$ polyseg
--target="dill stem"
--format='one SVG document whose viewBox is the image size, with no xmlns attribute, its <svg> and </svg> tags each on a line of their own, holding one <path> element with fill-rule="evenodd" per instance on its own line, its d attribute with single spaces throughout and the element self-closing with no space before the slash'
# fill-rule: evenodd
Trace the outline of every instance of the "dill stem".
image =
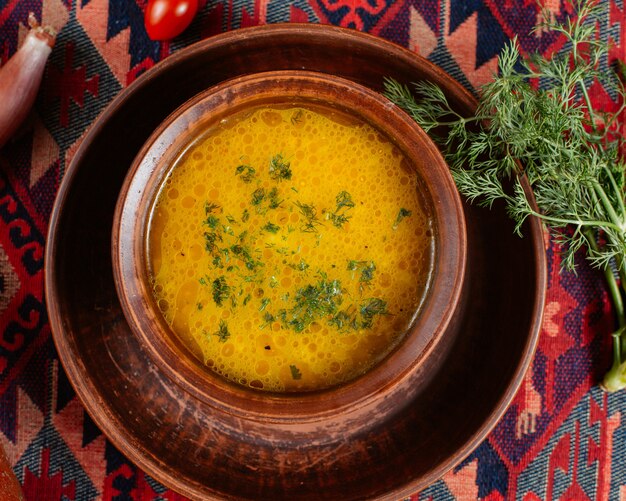
<svg viewBox="0 0 626 501">
<path fill-rule="evenodd" d="M 580 227 L 592 228 L 600 226 L 609 227 L 621 232 L 623 230 L 619 226 L 609 221 L 583 220 L 570 219 L 566 218 L 561 218 L 544 214 L 528 208 L 528 214 L 539 218 L 547 222 L 565 226 L 571 224 Z"/>
<path fill-rule="evenodd" d="M 626 326 L 626 319 L 623 300 L 619 286 L 611 268 L 607 266 L 604 270 L 605 277 L 607 282 L 618 322 L 618 326 L 621 328 Z"/>
<path fill-rule="evenodd" d="M 601 202 L 608 214 L 609 218 L 620 234 L 624 234 L 623 221 L 617 214 L 608 197 L 606 193 L 598 181 L 593 181 L 592 185 L 595 191 L 600 198 Z"/>
<path fill-rule="evenodd" d="M 626 347 L 624 338 L 621 334 L 626 326 L 626 317 L 622 295 L 615 276 L 610 266 L 605 266 L 603 270 L 617 319 L 618 329 L 613 335 L 614 339 L 613 351 L 614 357 L 614 364 L 620 364 Z M 598 251 L 598 246 L 592 232 L 586 229 L 585 234 L 588 244 L 594 251 Z M 621 286 L 624 287 L 623 281 Z"/>
<path fill-rule="evenodd" d="M 590 119 L 592 129 L 594 133 L 598 133 L 595 117 L 595 112 L 592 105 L 588 92 L 587 87 L 582 79 L 578 79 L 578 83 L 581 89 L 586 105 L 589 116 L 589 121 Z"/>
<path fill-rule="evenodd" d="M 622 193 L 618 187 L 614 177 L 612 174 L 610 169 L 604 163 L 603 168 L 607 175 L 609 179 L 612 188 L 618 201 L 622 215 L 622 219 L 626 217 L 626 208 L 624 202 Z"/>
</svg>

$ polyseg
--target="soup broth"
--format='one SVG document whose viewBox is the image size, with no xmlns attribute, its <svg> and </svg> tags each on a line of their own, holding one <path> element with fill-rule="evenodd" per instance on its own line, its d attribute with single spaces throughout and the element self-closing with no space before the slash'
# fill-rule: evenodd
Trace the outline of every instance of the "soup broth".
<svg viewBox="0 0 626 501">
<path fill-rule="evenodd" d="M 418 313 L 431 277 L 435 242 L 428 206 L 421 193 L 418 178 L 395 145 L 368 124 L 336 111 L 308 105 L 264 106 L 236 114 L 203 132 L 175 161 L 155 201 L 148 232 L 148 261 L 155 300 L 167 323 L 181 340 L 207 367 L 231 381 L 257 389 L 280 392 L 324 389 L 350 380 L 370 370 L 400 343 Z"/>
</svg>

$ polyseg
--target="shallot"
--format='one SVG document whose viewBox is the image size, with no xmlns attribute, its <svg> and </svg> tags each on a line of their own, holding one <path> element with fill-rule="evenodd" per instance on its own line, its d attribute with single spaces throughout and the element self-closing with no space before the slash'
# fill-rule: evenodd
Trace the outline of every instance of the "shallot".
<svg viewBox="0 0 626 501">
<path fill-rule="evenodd" d="M 41 27 L 36 20 L 32 12 L 29 17 L 30 30 L 22 45 L 12 57 L 0 69 L 0 146 L 1 148 L 16 131 L 28 115 L 36 97 L 43 75 L 46 62 L 54 44 L 56 35 L 55 31 L 49 27 Z"/>
</svg>

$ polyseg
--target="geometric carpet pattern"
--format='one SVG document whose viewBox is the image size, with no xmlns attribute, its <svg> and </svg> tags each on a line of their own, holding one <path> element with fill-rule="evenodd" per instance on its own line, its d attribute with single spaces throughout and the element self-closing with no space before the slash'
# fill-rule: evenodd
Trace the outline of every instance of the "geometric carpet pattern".
<svg viewBox="0 0 626 501">
<path fill-rule="evenodd" d="M 473 93 L 493 76 L 502 47 L 516 35 L 523 51 L 558 51 L 564 41 L 553 34 L 531 31 L 542 19 L 535 0 L 200 0 L 200 11 L 189 30 L 171 43 L 152 42 L 142 26 L 146 0 L 0 0 L 0 64 L 7 62 L 25 36 L 29 11 L 59 32 L 34 109 L 25 129 L 0 151 L 0 439 L 28 500 L 179 500 L 183 498 L 149 477 L 116 450 L 91 420 L 72 389 L 54 350 L 44 302 L 43 261 L 47 226 L 54 199 L 63 175 L 85 132 L 116 94 L 161 60 L 196 41 L 239 27 L 281 22 L 300 22 L 332 24 L 364 31 L 402 45 L 436 63 Z M 514 402 L 486 440 L 457 467 L 411 500 L 626 500 L 626 392 L 608 395 L 599 390 L 598 379 L 609 364 L 613 315 L 601 274 L 578 256 L 578 273 L 562 272 L 555 242 L 546 237 L 549 266 L 549 286 L 538 350 Z M 626 14 L 623 0 L 600 0 L 603 8 L 596 21 L 598 36 L 612 44 L 606 69 L 617 59 L 626 60 Z M 569 1 L 545 0 L 548 15 L 561 20 L 573 14 Z M 593 99 L 610 107 L 614 97 L 595 87 Z"/>
</svg>

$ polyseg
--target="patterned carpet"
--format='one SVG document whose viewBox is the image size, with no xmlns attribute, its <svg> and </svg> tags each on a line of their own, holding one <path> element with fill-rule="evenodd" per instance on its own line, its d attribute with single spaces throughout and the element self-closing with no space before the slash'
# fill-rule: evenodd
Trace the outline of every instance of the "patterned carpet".
<svg viewBox="0 0 626 501">
<path fill-rule="evenodd" d="M 0 0 L 0 61 L 4 63 L 14 52 L 25 35 L 29 11 L 60 31 L 30 125 L 21 136 L 0 151 L 0 439 L 29 500 L 176 500 L 184 498 L 156 482 L 126 459 L 107 440 L 84 411 L 60 365 L 51 337 L 44 301 L 43 258 L 47 226 L 55 195 L 64 173 L 86 130 L 115 95 L 141 74 L 178 49 L 215 34 L 245 26 L 289 21 L 333 24 L 365 31 L 398 43 L 433 61 L 472 91 L 490 79 L 497 66 L 499 52 L 510 38 L 517 35 L 523 50 L 555 51 L 565 42 L 551 33 L 530 33 L 540 18 L 535 0 L 255 0 L 201 1 L 201 11 L 188 31 L 172 43 L 155 43 L 147 37 L 142 22 L 146 0 Z M 514 401 L 491 435 L 465 460 L 436 483 L 411 498 L 423 500 L 619 500 L 626 499 L 626 394 L 604 394 L 596 384 L 609 363 L 612 316 L 601 274 L 589 267 L 580 255 L 578 273 L 559 273 L 559 258 L 553 242 L 548 242 L 549 287 L 538 351 Z M 626 59 L 626 16 L 623 0 L 600 0 L 604 8 L 597 21 L 598 36 L 613 43 L 607 66 L 616 58 Z M 567 1 L 545 0 L 551 16 L 562 19 L 574 12 Z M 615 107 L 611 96 L 596 87 L 593 100 Z"/>
</svg>

